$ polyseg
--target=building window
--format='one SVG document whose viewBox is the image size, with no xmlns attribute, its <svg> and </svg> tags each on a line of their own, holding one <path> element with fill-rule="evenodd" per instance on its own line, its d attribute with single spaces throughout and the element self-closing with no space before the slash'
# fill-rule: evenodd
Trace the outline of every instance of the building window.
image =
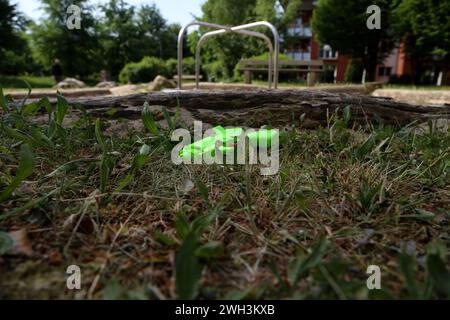
<svg viewBox="0 0 450 320">
<path fill-rule="evenodd" d="M 296 60 L 307 61 L 311 60 L 311 56 L 310 52 L 307 52 L 299 50 L 291 50 L 293 51 L 288 51 L 286 52 L 286 56 L 292 59 Z"/>
<path fill-rule="evenodd" d="M 390 76 L 392 71 L 392 68 L 391 67 L 387 67 L 385 70 L 385 74 L 386 76 Z"/>
<path fill-rule="evenodd" d="M 337 58 L 337 52 L 333 52 L 333 51 L 330 45 L 325 45 L 320 48 L 319 57 L 323 59 L 332 59 Z"/>
<path fill-rule="evenodd" d="M 388 67 L 383 66 L 379 67 L 378 72 L 378 76 L 382 77 L 386 76 L 390 76 L 392 72 L 392 67 Z"/>
<path fill-rule="evenodd" d="M 288 36 L 293 36 L 312 37 L 312 30 L 310 26 L 311 25 L 306 25 L 301 17 L 300 18 L 296 18 L 293 25 L 291 25 L 288 29 Z"/>
</svg>

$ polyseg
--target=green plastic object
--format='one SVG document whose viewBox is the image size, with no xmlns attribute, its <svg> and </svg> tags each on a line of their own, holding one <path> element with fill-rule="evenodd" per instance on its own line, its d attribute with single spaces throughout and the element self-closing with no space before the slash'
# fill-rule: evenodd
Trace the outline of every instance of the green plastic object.
<svg viewBox="0 0 450 320">
<path fill-rule="evenodd" d="M 244 131 L 242 128 L 225 128 L 221 126 L 218 126 L 213 128 L 215 135 L 207 137 L 185 146 L 180 151 L 180 158 L 193 158 L 200 155 L 202 156 L 206 154 L 213 156 L 215 156 L 216 144 L 218 144 L 218 150 L 224 155 L 225 155 L 235 149 Z M 278 130 L 264 129 L 259 129 L 247 134 L 249 140 L 249 144 L 255 147 L 264 147 L 269 148 L 275 136 L 278 136 Z"/>
</svg>

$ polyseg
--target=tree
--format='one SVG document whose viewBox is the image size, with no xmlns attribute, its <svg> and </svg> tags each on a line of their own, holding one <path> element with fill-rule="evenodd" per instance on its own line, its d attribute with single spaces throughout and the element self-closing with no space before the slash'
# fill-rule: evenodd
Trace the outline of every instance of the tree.
<svg viewBox="0 0 450 320">
<path fill-rule="evenodd" d="M 396 35 L 405 45 L 406 50 L 411 60 L 414 83 L 421 82 L 426 62 L 431 61 L 436 70 L 447 71 L 450 64 L 450 1 L 430 0 L 400 0 L 398 5 L 393 11 L 393 28 Z M 439 72 L 435 72 L 436 77 Z"/>
<path fill-rule="evenodd" d="M 176 57 L 177 35 L 180 27 L 176 24 L 168 26 L 166 20 L 162 17 L 158 8 L 154 5 L 144 5 L 137 10 L 122 0 L 110 0 L 106 5 L 100 6 L 104 16 L 100 24 L 101 34 L 101 42 L 104 54 L 105 67 L 110 71 L 113 76 L 117 76 L 120 72 L 124 65 L 130 62 L 138 62 L 145 56 L 154 56 L 164 59 Z"/>
<path fill-rule="evenodd" d="M 378 63 L 382 62 L 391 51 L 395 43 L 390 29 L 391 21 L 390 12 L 392 8 L 391 1 L 387 0 L 319 0 L 313 15 L 312 26 L 317 39 L 320 43 L 330 45 L 341 54 L 347 55 L 356 60 L 361 62 L 367 73 L 368 81 L 374 81 L 376 74 L 376 67 Z M 366 12 L 368 7 L 375 4 L 381 8 L 381 29 L 369 29 L 366 24 L 369 16 Z"/>
<path fill-rule="evenodd" d="M 255 6 L 256 0 L 208 0 L 202 5 L 203 20 L 209 22 L 225 25 L 230 25 L 232 26 L 254 21 L 255 13 Z M 225 35 L 212 38 L 207 43 L 205 47 L 205 52 L 210 51 L 208 55 L 210 61 L 217 60 L 221 63 L 227 78 L 231 78 L 235 66 L 241 57 L 247 53 L 255 50 L 254 42 L 250 41 L 243 41 L 242 35 L 226 34 Z M 201 32 L 212 31 L 209 29 L 205 28 L 201 28 Z"/>
<path fill-rule="evenodd" d="M 98 34 L 95 21 L 91 12 L 92 10 L 87 4 L 87 0 L 79 0 L 76 4 L 81 8 L 81 28 L 69 30 L 66 23 L 69 16 L 66 12 L 68 7 L 73 4 L 73 0 L 42 0 L 43 8 L 46 15 L 44 19 L 38 24 L 34 25 L 32 34 L 33 46 L 37 58 L 46 68 L 50 68 L 51 65 L 56 58 L 60 59 L 63 69 L 64 75 L 79 76 L 84 77 L 98 71 L 99 60 L 100 62 Z"/>
<path fill-rule="evenodd" d="M 9 3 L 9 0 L 0 0 L 0 73 L 5 74 L 17 74 L 22 72 L 32 70 L 32 65 L 31 52 L 27 42 L 23 33 L 23 31 L 28 22 L 17 10 L 17 5 L 13 5 Z"/>
<path fill-rule="evenodd" d="M 287 25 L 294 19 L 302 0 L 287 0 L 283 1 L 269 0 L 208 0 L 203 4 L 202 9 L 203 14 L 202 20 L 214 23 L 233 26 L 252 22 L 260 20 L 265 20 L 270 22 L 275 25 L 281 35 L 285 35 L 287 31 Z M 224 75 L 228 78 L 230 78 L 236 65 L 240 58 L 253 56 L 262 54 L 266 49 L 265 43 L 258 39 L 248 37 L 244 39 L 242 35 L 230 34 L 221 36 L 210 39 L 205 46 L 203 57 L 205 57 L 206 62 L 211 62 L 216 61 L 222 65 Z M 194 53 L 195 45 L 199 37 L 199 34 L 192 33 L 189 37 L 189 46 Z M 265 33 L 271 37 L 273 36 L 265 27 L 254 30 Z M 204 28 L 200 28 L 200 32 L 205 32 L 210 30 Z"/>
<path fill-rule="evenodd" d="M 100 26 L 101 37 L 101 41 L 105 66 L 113 76 L 117 76 L 126 63 L 134 61 L 139 61 L 138 47 L 139 43 L 138 29 L 135 23 L 135 12 L 134 7 L 130 7 L 122 0 L 112 0 L 100 7 L 103 15 Z"/>
</svg>

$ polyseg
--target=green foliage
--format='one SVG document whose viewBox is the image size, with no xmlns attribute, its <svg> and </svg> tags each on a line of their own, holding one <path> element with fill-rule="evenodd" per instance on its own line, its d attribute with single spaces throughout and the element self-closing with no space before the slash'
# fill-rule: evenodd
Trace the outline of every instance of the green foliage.
<svg viewBox="0 0 450 320">
<path fill-rule="evenodd" d="M 6 200 L 14 191 L 18 187 L 20 183 L 32 174 L 35 166 L 35 161 L 33 153 L 30 148 L 27 144 L 22 144 L 20 150 L 20 159 L 16 174 L 9 186 L 1 192 L 0 197 L 0 203 Z"/>
<path fill-rule="evenodd" d="M 114 77 L 119 75 L 125 64 L 140 60 L 147 56 L 153 56 L 161 59 L 165 59 L 176 56 L 177 36 L 180 26 L 178 25 L 168 25 L 166 21 L 161 15 L 158 9 L 155 5 L 145 5 L 139 8 L 130 6 L 123 1 L 111 0 L 106 4 L 101 7 L 103 17 L 99 26 L 100 32 L 100 38 L 105 64 L 104 68 L 107 68 Z"/>
<path fill-rule="evenodd" d="M 27 88 L 25 81 L 30 84 L 31 87 L 36 88 L 50 88 L 54 86 L 54 81 L 52 77 L 30 76 L 6 76 L 0 75 L 0 87 L 5 88 Z"/>
<path fill-rule="evenodd" d="M 198 293 L 198 283 L 201 277 L 202 267 L 199 262 L 199 258 L 194 254 L 198 247 L 197 239 L 195 233 L 188 233 L 184 238 L 181 246 L 176 256 L 176 286 L 179 299 L 194 299 Z"/>
<path fill-rule="evenodd" d="M 344 78 L 345 82 L 350 83 L 361 83 L 362 79 L 363 70 L 363 66 L 358 61 L 354 59 L 350 59 L 350 60 L 345 71 Z"/>
<path fill-rule="evenodd" d="M 428 0 L 397 0 L 398 6 L 392 11 L 393 23 L 393 33 L 406 44 L 406 51 L 411 59 L 415 84 L 423 81 L 425 62 L 433 61 L 433 64 L 440 70 L 448 70 L 450 63 L 450 17 L 448 13 L 450 12 L 450 1 Z"/>
<path fill-rule="evenodd" d="M 305 276 L 311 268 L 316 267 L 321 261 L 327 249 L 328 243 L 325 238 L 322 237 L 311 249 L 311 251 L 307 256 L 302 255 L 291 261 L 288 271 L 288 278 L 291 285 L 295 287 L 301 278 Z"/>
<path fill-rule="evenodd" d="M 195 73 L 195 58 L 193 57 L 187 57 L 183 59 L 183 74 L 186 75 L 194 75 Z M 170 78 L 178 74 L 178 63 L 177 59 L 171 58 L 166 61 L 167 72 L 167 76 Z"/>
<path fill-rule="evenodd" d="M 55 107 L 46 99 L 33 103 L 14 102 L 0 92 L 0 193 L 7 188 L 19 173 L 20 148 L 27 143 L 37 163 L 31 176 L 33 183 L 21 184 L 0 206 L 0 231 L 10 230 L 12 226 L 33 226 L 33 240 L 56 252 L 67 243 L 67 233 L 60 223 L 72 215 L 94 220 L 96 232 L 79 234 L 90 246 L 71 245 L 60 262 L 47 259 L 38 262 L 40 268 L 28 268 L 26 279 L 49 279 L 44 271 L 67 265 L 81 255 L 87 259 L 82 261 L 81 268 L 98 267 L 98 256 L 104 257 L 104 248 L 111 247 L 107 267 L 110 272 L 101 274 L 101 288 L 93 291 L 93 298 L 186 298 L 214 299 L 222 297 L 256 299 L 357 299 L 395 298 L 406 299 L 446 299 L 449 293 L 448 246 L 445 242 L 448 231 L 447 192 L 449 184 L 449 133 L 432 122 L 427 125 L 389 126 L 381 123 L 356 124 L 358 108 L 347 106 L 328 114 L 328 125 L 310 130 L 291 128 L 280 136 L 280 175 L 262 177 L 256 165 L 248 169 L 237 166 L 175 166 L 170 160 L 170 148 L 164 148 L 170 130 L 157 127 L 153 118 L 143 116 L 145 131 L 131 129 L 123 135 L 105 135 L 105 128 L 113 122 L 96 122 L 80 107 L 79 120 L 65 121 L 65 102 Z M 2 295 L 7 298 L 42 297 L 42 290 L 18 287 L 17 283 L 25 275 L 16 267 L 24 262 L 33 266 L 33 257 L 3 255 L 2 259 L 12 266 L 1 273 Z M 374 263 L 374 247 L 382 275 L 382 290 L 367 290 L 367 266 Z M 55 285 L 44 291 L 57 298 L 70 298 L 71 293 Z M 11 242 L 6 232 L 0 232 L 0 253 L 10 252 Z M 148 285 L 148 274 L 142 271 L 149 264 L 160 270 L 153 284 Z M 170 128 L 178 128 L 180 119 L 163 110 Z M 293 116 L 293 124 L 308 124 L 310 114 Z M 402 251 L 403 239 L 410 239 L 418 247 Z M 40 111 L 48 113 L 48 121 L 41 114 L 39 123 L 35 121 Z M 98 272 L 85 274 L 90 284 Z M 187 179 L 192 179 L 183 191 L 178 187 Z M 108 246 L 114 234 L 118 235 L 113 246 Z"/>
<path fill-rule="evenodd" d="M 234 34 L 225 34 L 225 35 L 209 39 L 206 43 L 202 51 L 205 58 L 205 65 L 217 61 L 219 62 L 215 66 L 214 74 L 207 76 L 216 79 L 229 79 L 233 77 L 233 73 L 235 66 L 241 57 L 250 56 L 262 53 L 265 48 L 265 43 L 261 40 Z M 210 22 L 227 25 L 237 25 L 259 20 L 256 15 L 256 0 L 208 0 L 202 5 L 203 16 L 203 20 Z M 208 73 L 208 66 L 204 70 Z M 217 70 L 220 65 L 222 70 Z M 195 48 L 192 44 L 191 50 Z M 202 32 L 206 31 L 201 28 Z"/>
<path fill-rule="evenodd" d="M 120 82 L 125 83 L 136 83 L 149 82 L 153 80 L 157 75 L 168 76 L 168 70 L 166 65 L 164 61 L 158 58 L 154 57 L 145 57 L 139 62 L 135 62 L 126 64 L 120 73 L 119 78 Z"/>
<path fill-rule="evenodd" d="M 221 61 L 213 61 L 215 62 L 208 63 L 203 65 L 202 67 L 205 72 L 207 76 L 207 80 L 213 82 L 219 81 L 220 80 L 226 78 L 225 68 Z"/>
<path fill-rule="evenodd" d="M 313 15 L 312 26 L 317 39 L 322 44 L 327 44 L 342 54 L 348 55 L 354 59 L 361 61 L 367 72 L 368 80 L 372 82 L 375 78 L 376 65 L 384 59 L 393 47 L 394 43 L 390 30 L 391 18 L 389 13 L 392 9 L 392 5 L 391 1 L 385 0 L 350 0 L 346 1 L 332 0 L 319 0 Z M 370 5 L 378 5 L 381 10 L 381 29 L 371 30 L 367 28 L 366 23 L 369 16 L 366 11 Z"/>
<path fill-rule="evenodd" d="M 32 71 L 33 64 L 30 49 L 26 38 L 26 34 L 23 32 L 28 23 L 28 22 L 21 13 L 17 11 L 17 4 L 10 4 L 10 0 L 0 0 L 0 36 L 1 40 L 0 53 L 0 74 L 17 74 L 25 72 Z"/>
<path fill-rule="evenodd" d="M 33 28 L 33 41 L 36 48 L 36 58 L 48 68 L 56 57 L 62 61 L 63 72 L 68 75 L 77 75 L 85 77 L 93 73 L 98 73 L 101 68 L 108 69 L 113 77 L 117 76 L 126 63 L 140 60 L 146 55 L 156 56 L 166 58 L 174 55 L 176 47 L 176 33 L 179 27 L 175 25 L 167 25 L 156 6 L 143 5 L 138 11 L 135 7 L 130 7 L 124 1 L 111 0 L 105 5 L 101 6 L 102 16 L 98 24 L 94 19 L 92 13 L 92 8 L 88 6 L 86 0 L 76 4 L 82 8 L 82 28 L 78 30 L 70 30 L 65 26 L 66 20 L 65 10 L 72 2 L 67 0 L 60 2 L 48 0 L 43 0 L 48 19 Z"/>
<path fill-rule="evenodd" d="M 177 59 L 173 58 L 171 58 L 166 61 L 167 74 L 172 77 L 174 76 L 178 73 L 177 69 L 178 63 Z M 184 62 L 183 65 L 184 67 Z"/>
<path fill-rule="evenodd" d="M 405 281 L 406 287 L 409 297 L 415 299 L 431 299 L 434 293 L 441 298 L 448 299 L 450 296 L 450 271 L 448 270 L 447 255 L 448 250 L 441 241 L 429 243 L 427 246 L 427 253 L 425 259 L 426 275 L 424 281 L 419 281 L 416 276 L 418 267 L 417 259 L 415 252 L 408 252 L 404 247 L 399 259 L 400 268 Z"/>
<path fill-rule="evenodd" d="M 281 36 L 286 38 L 288 25 L 293 21 L 298 14 L 298 10 L 301 4 L 301 0 L 280 1 L 283 11 L 277 9 L 278 2 L 274 0 L 208 0 L 203 4 L 202 9 L 203 15 L 202 20 L 226 25 L 237 25 L 256 21 L 265 20 L 270 22 L 275 25 Z M 260 55 L 267 51 L 266 43 L 260 39 L 236 34 L 226 34 L 222 36 L 211 38 L 206 42 L 202 53 L 204 70 L 208 78 L 214 81 L 221 80 L 228 80 L 239 78 L 239 74 L 235 72 L 235 68 L 240 59 Z M 199 33 L 194 32 L 189 35 L 189 45 L 192 53 L 195 53 L 195 46 L 200 36 Z M 270 32 L 267 28 L 261 27 L 253 30 L 272 36 Z M 286 40 L 282 45 L 290 45 Z M 208 29 L 200 28 L 201 33 Z"/>
<path fill-rule="evenodd" d="M 199 282 L 202 272 L 203 266 L 200 262 L 200 258 L 211 258 L 220 255 L 220 244 L 213 242 L 200 246 L 199 237 L 206 227 L 213 221 L 215 214 L 211 213 L 207 215 L 201 215 L 189 223 L 184 213 L 181 212 L 176 215 L 176 229 L 178 234 L 182 239 L 182 243 L 176 254 L 175 265 L 175 275 L 178 298 L 183 299 L 194 299 L 198 294 Z"/>
<path fill-rule="evenodd" d="M 160 134 L 158 129 L 151 113 L 149 103 L 145 102 L 143 107 L 142 116 L 143 123 L 145 128 L 152 134 L 156 136 Z"/>
<path fill-rule="evenodd" d="M 188 57 L 184 59 L 183 60 L 183 74 L 195 75 L 195 58 L 193 57 Z"/>
<path fill-rule="evenodd" d="M 64 75 L 69 76 L 79 76 L 84 77 L 99 71 L 98 69 L 100 59 L 99 42 L 96 29 L 96 22 L 93 16 L 91 8 L 86 0 L 77 1 L 77 4 L 81 9 L 82 20 L 80 29 L 69 30 L 66 25 L 67 17 L 66 9 L 73 4 L 73 0 L 64 0 L 60 1 L 48 0 L 42 0 L 42 7 L 46 16 L 40 23 L 32 26 L 32 43 L 35 51 L 34 56 L 39 63 L 43 64 L 48 71 L 56 58 L 60 59 Z"/>
</svg>

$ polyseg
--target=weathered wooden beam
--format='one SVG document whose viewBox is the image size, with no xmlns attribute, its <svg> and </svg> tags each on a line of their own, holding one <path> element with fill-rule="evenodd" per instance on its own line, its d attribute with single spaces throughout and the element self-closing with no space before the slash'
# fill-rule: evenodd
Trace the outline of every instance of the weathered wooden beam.
<svg viewBox="0 0 450 320">
<path fill-rule="evenodd" d="M 313 127 L 326 123 L 328 115 L 338 109 L 343 110 L 346 106 L 350 108 L 352 120 L 361 124 L 376 119 L 382 119 L 385 123 L 394 124 L 405 124 L 416 120 L 420 122 L 436 118 L 450 118 L 450 106 L 428 106 L 414 105 L 395 101 L 388 99 L 356 94 L 338 93 L 316 90 L 240 90 L 202 90 L 178 91 L 136 94 L 117 97 L 112 96 L 68 99 L 70 104 L 77 104 L 89 110 L 96 115 L 108 117 L 106 112 L 112 108 L 118 109 L 111 117 L 135 118 L 139 116 L 141 107 L 147 101 L 156 114 L 160 114 L 161 106 L 165 106 L 174 114 L 177 105 L 188 118 L 199 120 L 212 124 L 252 126 L 260 126 L 265 124 L 279 125 L 297 122 L 302 114 L 306 115 L 304 127 Z"/>
</svg>

